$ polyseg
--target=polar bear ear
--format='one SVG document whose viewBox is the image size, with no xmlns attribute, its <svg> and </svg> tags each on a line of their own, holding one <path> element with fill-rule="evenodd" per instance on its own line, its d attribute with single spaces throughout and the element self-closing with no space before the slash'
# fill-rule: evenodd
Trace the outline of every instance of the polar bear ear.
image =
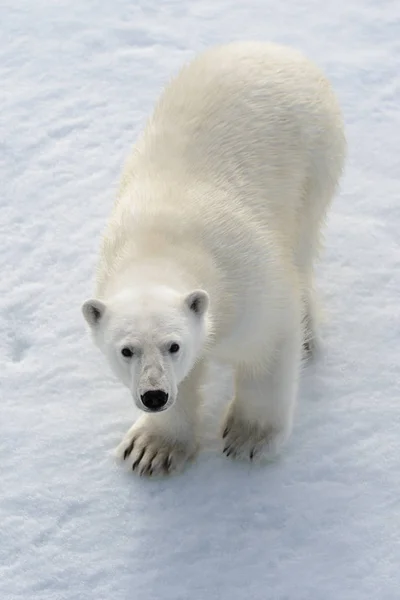
<svg viewBox="0 0 400 600">
<path fill-rule="evenodd" d="M 209 296 L 207 292 L 203 290 L 196 290 L 188 294 L 185 298 L 185 304 L 196 316 L 200 317 L 204 315 L 208 308 L 209 304 Z"/>
<path fill-rule="evenodd" d="M 88 324 L 92 327 L 96 326 L 102 317 L 106 309 L 106 305 L 102 301 L 95 299 L 91 299 L 84 302 L 82 306 L 82 312 Z"/>
</svg>

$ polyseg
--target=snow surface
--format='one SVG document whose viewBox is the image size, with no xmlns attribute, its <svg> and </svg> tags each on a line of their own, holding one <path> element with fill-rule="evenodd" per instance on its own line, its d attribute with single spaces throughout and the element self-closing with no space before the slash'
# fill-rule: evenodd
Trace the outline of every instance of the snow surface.
<svg viewBox="0 0 400 600">
<path fill-rule="evenodd" d="M 5 600 L 218 600 L 397 600 L 400 596 L 400 425 L 399 394 L 400 330 L 400 211 L 399 146 L 400 122 L 400 5 L 397 0 L 284 0 L 199 0 L 27 1 L 2 0 L 0 7 L 0 123 L 1 163 L 0 342 L 1 363 L 0 470 L 0 599 Z M 327 70 L 344 108 L 350 154 L 342 191 L 334 204 L 326 234 L 326 250 L 317 275 L 326 306 L 323 356 L 304 372 L 294 435 L 280 460 L 265 468 L 251 468 L 231 462 L 221 455 L 215 415 L 198 462 L 180 477 L 162 481 L 141 481 L 114 463 L 111 453 L 135 416 L 128 394 L 112 377 L 87 336 L 80 313 L 80 302 L 92 293 L 92 279 L 100 233 L 110 209 L 122 164 L 165 82 L 183 62 L 208 45 L 241 38 L 270 39 L 299 47 Z M 229 376 L 219 371 L 209 391 L 220 409 L 229 392 Z"/>
</svg>

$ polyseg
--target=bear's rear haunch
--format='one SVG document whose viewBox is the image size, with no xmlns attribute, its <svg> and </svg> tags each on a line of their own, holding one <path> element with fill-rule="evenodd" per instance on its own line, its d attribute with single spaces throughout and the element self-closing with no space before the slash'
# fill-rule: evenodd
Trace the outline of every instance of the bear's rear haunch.
<svg viewBox="0 0 400 600">
<path fill-rule="evenodd" d="M 346 146 L 340 109 L 329 83 L 319 69 L 293 49 L 267 43 L 236 43 L 208 50 L 182 69 L 166 88 L 126 164 L 118 195 L 103 239 L 97 273 L 95 298 L 84 302 L 83 311 L 95 343 L 106 356 L 113 371 L 130 390 L 134 403 L 143 413 L 128 432 L 116 452 L 139 475 L 157 475 L 178 471 L 197 453 L 199 413 L 207 363 L 216 359 L 232 366 L 235 376 L 235 391 L 221 427 L 223 452 L 233 458 L 255 461 L 278 451 L 291 432 L 303 346 L 313 353 L 317 344 L 316 303 L 314 296 L 314 263 L 318 255 L 320 230 L 342 173 Z"/>
</svg>

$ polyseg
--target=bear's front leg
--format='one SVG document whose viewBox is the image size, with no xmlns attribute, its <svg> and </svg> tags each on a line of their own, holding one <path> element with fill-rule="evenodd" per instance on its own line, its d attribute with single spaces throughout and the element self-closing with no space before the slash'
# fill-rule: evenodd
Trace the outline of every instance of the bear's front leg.
<svg viewBox="0 0 400 600">
<path fill-rule="evenodd" d="M 198 449 L 197 433 L 198 417 L 198 411 L 201 399 L 200 394 L 201 379 L 203 370 L 202 364 L 198 364 L 179 386 L 177 398 L 173 405 L 164 412 L 142 415 L 129 430 L 116 451 L 117 457 L 124 461 L 130 469 L 140 475 L 147 476 L 165 475 L 181 471 L 189 460 L 193 459 Z"/>
<path fill-rule="evenodd" d="M 257 460 L 275 455 L 290 435 L 292 427 L 293 415 L 298 384 L 301 353 L 301 326 L 287 334 L 272 354 L 270 361 L 262 370 L 240 367 L 236 370 L 236 383 L 235 396 L 229 407 L 222 429 L 224 447 L 223 451 L 228 456 L 248 460 Z"/>
</svg>

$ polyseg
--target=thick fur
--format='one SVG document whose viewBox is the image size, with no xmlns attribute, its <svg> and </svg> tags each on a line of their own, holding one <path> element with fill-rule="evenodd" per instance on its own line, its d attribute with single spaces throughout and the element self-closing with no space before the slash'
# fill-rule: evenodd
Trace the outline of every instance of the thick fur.
<svg viewBox="0 0 400 600">
<path fill-rule="evenodd" d="M 233 365 L 236 375 L 236 391 L 221 429 L 226 454 L 252 460 L 279 449 L 291 432 L 303 342 L 311 349 L 316 336 L 313 266 L 318 252 L 320 229 L 341 175 L 345 154 L 345 139 L 339 106 L 329 83 L 319 69 L 293 49 L 266 43 L 235 43 L 206 51 L 183 69 L 167 87 L 125 167 L 119 194 L 104 237 L 97 275 L 96 299 L 85 303 L 84 311 L 97 344 L 106 353 L 115 372 L 129 388 L 139 408 L 143 390 L 163 387 L 170 397 L 165 411 L 145 414 L 131 428 L 117 451 L 135 471 L 145 474 L 157 474 L 181 468 L 197 451 L 196 431 L 205 363 L 215 358 Z M 135 347 L 133 359 L 120 359 L 121 344 Z M 180 350 L 175 358 L 168 353 L 167 345 L 179 339 Z"/>
</svg>

